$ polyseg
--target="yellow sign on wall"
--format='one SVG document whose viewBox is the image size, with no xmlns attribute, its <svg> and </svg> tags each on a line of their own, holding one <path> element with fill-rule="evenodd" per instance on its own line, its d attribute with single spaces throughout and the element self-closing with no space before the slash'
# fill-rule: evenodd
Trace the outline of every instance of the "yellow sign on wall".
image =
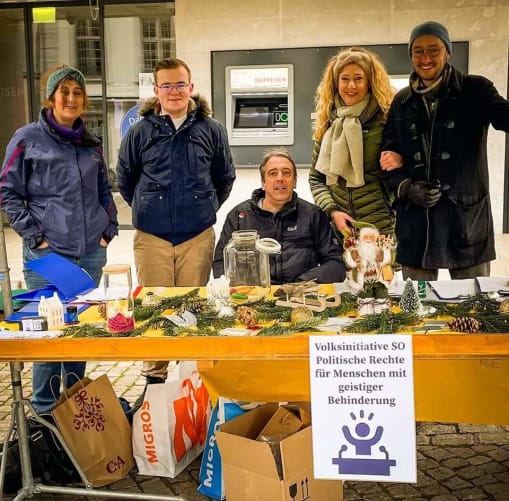
<svg viewBox="0 0 509 501">
<path fill-rule="evenodd" d="M 56 19 L 56 7 L 41 7 L 39 8 L 32 8 L 33 20 L 34 23 L 54 23 Z"/>
</svg>

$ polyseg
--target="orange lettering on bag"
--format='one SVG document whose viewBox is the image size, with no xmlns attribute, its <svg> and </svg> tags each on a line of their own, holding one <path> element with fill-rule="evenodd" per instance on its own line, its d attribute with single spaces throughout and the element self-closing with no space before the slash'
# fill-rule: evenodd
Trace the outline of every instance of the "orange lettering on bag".
<svg viewBox="0 0 509 501">
<path fill-rule="evenodd" d="M 190 379 L 185 379 L 182 384 L 184 390 L 187 390 L 187 395 L 173 402 L 175 418 L 174 445 L 175 456 L 178 461 L 184 457 L 187 451 L 197 444 L 201 444 L 206 440 L 207 428 L 207 414 L 209 403 L 209 397 L 208 392 L 203 383 L 196 389 Z"/>
<path fill-rule="evenodd" d="M 151 463 L 157 463 L 158 461 L 156 449 L 154 444 L 155 440 L 155 437 L 152 432 L 151 414 L 148 410 L 150 406 L 148 401 L 145 401 L 141 407 L 140 418 L 142 422 L 143 437 L 145 446 L 145 452 L 147 460 Z"/>
<path fill-rule="evenodd" d="M 146 459 L 151 463 L 158 463 L 157 453 L 155 449 L 155 445 L 145 445 L 145 447 Z"/>
</svg>

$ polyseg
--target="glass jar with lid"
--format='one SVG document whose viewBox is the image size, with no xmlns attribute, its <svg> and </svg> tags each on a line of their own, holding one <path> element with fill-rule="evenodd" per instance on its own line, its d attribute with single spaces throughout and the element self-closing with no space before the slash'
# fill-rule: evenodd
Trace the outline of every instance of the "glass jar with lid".
<svg viewBox="0 0 509 501">
<path fill-rule="evenodd" d="M 234 289 L 241 296 L 245 296 L 246 301 L 253 302 L 262 299 L 270 292 L 270 266 L 269 255 L 281 253 L 281 245 L 276 240 L 269 238 L 260 238 L 256 230 L 240 230 L 233 232 L 230 240 L 223 251 L 225 275 L 229 282 L 229 286 Z"/>
<path fill-rule="evenodd" d="M 130 331 L 134 329 L 135 322 L 134 313 L 134 302 L 132 290 L 132 282 L 130 265 L 124 264 L 108 265 L 103 267 L 103 271 L 105 295 L 105 303 L 107 327 L 108 331 L 113 334 L 118 334 Z"/>
</svg>

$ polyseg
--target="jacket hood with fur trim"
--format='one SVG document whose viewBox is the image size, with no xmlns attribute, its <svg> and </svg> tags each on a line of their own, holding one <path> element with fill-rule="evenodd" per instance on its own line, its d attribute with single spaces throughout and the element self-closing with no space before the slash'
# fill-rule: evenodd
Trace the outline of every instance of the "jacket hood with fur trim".
<svg viewBox="0 0 509 501">
<path fill-rule="evenodd" d="M 212 118 L 212 110 L 207 100 L 201 94 L 197 94 L 192 96 L 189 102 L 188 109 L 188 113 L 197 110 L 197 114 L 202 116 L 204 118 Z M 144 118 L 152 114 L 158 115 L 160 113 L 161 109 L 160 103 L 156 96 L 145 101 L 141 106 L 139 111 L 139 115 L 144 117 Z"/>
</svg>

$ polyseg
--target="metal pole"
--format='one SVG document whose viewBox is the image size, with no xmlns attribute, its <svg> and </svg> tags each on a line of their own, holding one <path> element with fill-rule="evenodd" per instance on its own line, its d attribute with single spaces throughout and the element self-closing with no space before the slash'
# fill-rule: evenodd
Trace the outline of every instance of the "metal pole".
<svg viewBox="0 0 509 501">
<path fill-rule="evenodd" d="M 36 494 L 47 493 L 53 493 L 117 499 L 133 499 L 151 501 L 187 501 L 181 496 L 115 492 L 105 490 L 88 488 L 89 483 L 85 481 L 86 488 L 48 486 L 34 483 L 30 457 L 30 446 L 28 438 L 28 430 L 24 406 L 25 402 L 23 396 L 21 374 L 23 367 L 23 362 L 10 362 L 13 397 L 12 418 L 16 425 L 22 475 L 22 487 L 13 501 L 20 501 L 33 498 Z M 7 255 L 3 223 L 0 219 L 0 278 L 5 318 L 13 314 L 13 307 Z M 0 485 L 2 489 L 5 471 L 6 448 L 4 449 L 0 469 L 1 478 Z M 58 433 L 57 436 L 74 463 L 74 459 Z M 3 493 L 0 489 L 0 500 L 3 499 Z M 3 445 L 7 446 L 8 438 Z M 11 423 L 10 434 L 13 428 Z M 37 420 L 44 423 L 42 419 Z"/>
<path fill-rule="evenodd" d="M 2 219 L 3 213 L 0 213 L 0 278 L 2 293 L 4 317 L 9 317 L 13 312 L 13 307 L 11 287 L 6 247 L 4 227 Z"/>
</svg>

